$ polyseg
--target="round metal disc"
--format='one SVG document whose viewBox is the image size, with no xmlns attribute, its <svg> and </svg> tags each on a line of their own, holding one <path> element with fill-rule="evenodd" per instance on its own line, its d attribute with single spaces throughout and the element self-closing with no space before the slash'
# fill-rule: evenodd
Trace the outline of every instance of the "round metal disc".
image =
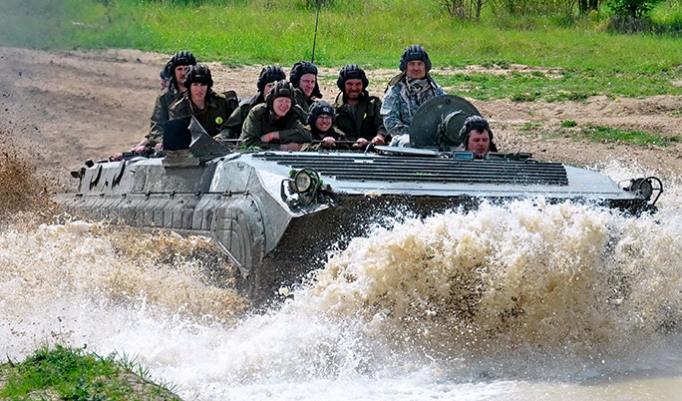
<svg viewBox="0 0 682 401">
<path fill-rule="evenodd" d="M 443 143 L 439 143 L 438 133 L 439 127 L 447 115 L 453 114 L 445 126 L 446 130 L 442 133 L 445 138 L 439 142 L 444 141 L 446 145 L 453 146 L 459 145 L 459 131 L 464 124 L 464 120 L 468 117 L 474 115 L 481 115 L 475 106 L 465 99 L 461 97 L 450 95 L 444 95 L 430 99 L 419 107 L 410 126 L 410 145 L 413 147 L 426 147 L 435 148 L 442 147 Z"/>
</svg>

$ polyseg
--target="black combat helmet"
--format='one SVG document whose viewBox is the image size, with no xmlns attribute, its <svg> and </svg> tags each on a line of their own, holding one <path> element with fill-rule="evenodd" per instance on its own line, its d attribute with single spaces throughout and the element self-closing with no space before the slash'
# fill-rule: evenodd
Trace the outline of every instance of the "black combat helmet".
<svg viewBox="0 0 682 401">
<path fill-rule="evenodd" d="M 335 117 L 335 113 L 334 109 L 331 104 L 323 100 L 316 100 L 310 107 L 306 122 L 311 128 L 315 127 L 315 123 L 320 115 L 326 114 L 332 117 L 332 124 Z"/>
<path fill-rule="evenodd" d="M 268 83 L 281 81 L 286 79 L 286 74 L 280 66 L 272 65 L 263 68 L 260 73 L 257 83 L 258 92 L 262 94 L 265 87 Z"/>
<path fill-rule="evenodd" d="M 460 136 L 462 145 L 467 148 L 469 139 L 471 132 L 475 130 L 481 132 L 487 131 L 489 134 L 489 141 L 490 143 L 489 148 L 491 152 L 497 152 L 497 148 L 493 140 L 493 133 L 487 120 L 479 115 L 474 115 L 467 118 L 466 119 L 460 131 Z"/>
<path fill-rule="evenodd" d="M 428 54 L 424 48 L 420 45 L 411 45 L 406 48 L 403 53 L 400 60 L 400 71 L 405 72 L 409 61 L 422 60 L 425 64 L 427 73 L 429 72 L 432 66 L 431 61 Z"/>
<path fill-rule="evenodd" d="M 187 51 L 178 51 L 175 55 L 171 57 L 165 68 L 168 68 L 170 76 L 170 81 L 171 85 L 176 86 L 175 68 L 179 66 L 192 66 L 197 64 L 196 59 L 191 52 Z"/>
<path fill-rule="evenodd" d="M 361 69 L 358 65 L 354 64 L 348 64 L 342 68 L 339 72 L 339 76 L 337 80 L 337 85 L 339 89 L 343 92 L 345 88 L 345 84 L 347 80 L 352 79 L 361 79 L 363 86 L 363 91 L 366 91 L 368 86 L 369 82 L 363 69 Z"/>
<path fill-rule="evenodd" d="M 303 75 L 308 74 L 318 75 L 318 70 L 315 64 L 305 61 L 299 61 L 292 66 L 290 73 L 290 79 L 291 83 L 295 88 L 299 88 L 300 82 Z M 312 97 L 316 97 L 321 98 L 322 96 L 319 86 L 316 79 L 315 86 L 311 95 Z"/>
<path fill-rule="evenodd" d="M 192 83 L 202 83 L 207 85 L 209 89 L 213 86 L 213 82 L 210 70 L 207 65 L 203 64 L 196 64 L 198 65 L 191 66 L 185 77 L 184 84 L 186 88 L 190 88 Z"/>
<path fill-rule="evenodd" d="M 292 109 L 293 107 L 293 93 L 294 89 L 292 85 L 289 81 L 285 80 L 281 80 L 276 83 L 275 86 L 267 97 L 266 101 L 269 108 L 272 109 L 274 100 L 279 97 L 287 97 L 292 100 Z"/>
</svg>

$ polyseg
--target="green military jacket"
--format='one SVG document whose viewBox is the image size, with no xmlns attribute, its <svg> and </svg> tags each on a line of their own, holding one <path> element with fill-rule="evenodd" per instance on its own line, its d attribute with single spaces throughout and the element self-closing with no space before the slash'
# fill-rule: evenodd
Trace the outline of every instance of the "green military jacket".
<svg viewBox="0 0 682 401">
<path fill-rule="evenodd" d="M 249 146 L 258 146 L 264 148 L 274 148 L 273 144 L 261 142 L 260 137 L 268 133 L 275 131 L 279 132 L 280 139 L 278 144 L 293 143 L 306 143 L 311 142 L 311 134 L 305 130 L 299 119 L 297 114 L 292 110 L 283 118 L 276 120 L 274 114 L 265 102 L 252 108 L 245 120 L 240 138 L 242 145 Z"/>
<path fill-rule="evenodd" d="M 380 99 L 366 94 L 360 97 L 358 105 L 354 108 L 344 103 L 343 97 L 343 93 L 339 93 L 334 104 L 336 115 L 335 125 L 347 135 L 348 140 L 356 140 L 360 138 L 364 138 L 370 141 L 378 134 L 387 135 L 386 131 L 380 111 L 382 103 Z"/>
<path fill-rule="evenodd" d="M 305 130 L 311 134 L 312 140 L 317 143 L 313 143 L 307 144 L 300 150 L 305 151 L 315 151 L 324 149 L 319 142 L 325 137 L 329 136 L 333 137 L 336 141 L 345 141 L 346 137 L 345 133 L 334 126 L 328 131 L 324 133 L 306 124 Z M 339 144 L 333 149 L 345 149 L 350 147 L 347 144 Z"/>
<path fill-rule="evenodd" d="M 216 136 L 222 131 L 225 123 L 233 111 L 224 95 L 210 91 L 207 95 L 206 109 L 202 110 L 196 110 L 191 100 L 188 92 L 169 107 L 169 119 L 174 119 L 187 117 L 193 115 L 200 122 L 202 126 L 210 136 Z"/>
<path fill-rule="evenodd" d="M 247 101 L 241 103 L 233 112 L 229 117 L 224 126 L 224 130 L 221 134 L 221 138 L 228 139 L 236 139 L 240 137 L 244 123 L 251 109 L 255 106 L 265 102 L 260 94 L 255 96 Z"/>
<path fill-rule="evenodd" d="M 315 100 L 311 98 L 307 99 L 304 93 L 298 88 L 294 88 L 294 110 L 298 116 L 302 124 L 307 124 L 307 119 L 308 113 L 310 106 Z"/>
<path fill-rule="evenodd" d="M 163 126 L 169 119 L 169 107 L 175 102 L 181 98 L 182 94 L 175 86 L 171 85 L 166 89 L 157 97 L 151 118 L 150 127 L 150 131 L 146 136 L 150 146 L 154 146 L 158 143 L 162 142 L 163 134 Z"/>
</svg>

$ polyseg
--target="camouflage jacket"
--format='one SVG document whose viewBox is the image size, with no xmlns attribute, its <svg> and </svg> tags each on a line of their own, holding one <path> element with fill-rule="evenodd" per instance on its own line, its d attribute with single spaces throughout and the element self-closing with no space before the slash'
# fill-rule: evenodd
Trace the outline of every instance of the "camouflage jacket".
<svg viewBox="0 0 682 401">
<path fill-rule="evenodd" d="M 386 130 L 390 135 L 394 136 L 409 134 L 409 127 L 416 112 L 421 105 L 431 98 L 445 94 L 443 89 L 433 81 L 431 77 L 427 75 L 426 79 L 415 81 L 408 83 L 406 77 L 401 78 L 393 85 L 389 87 L 384 96 L 381 112 Z"/>
<path fill-rule="evenodd" d="M 158 143 L 162 142 L 163 134 L 163 126 L 169 119 L 169 107 L 175 102 L 181 98 L 182 94 L 175 86 L 171 85 L 157 97 L 151 118 L 150 127 L 150 131 L 146 136 L 150 146 L 154 146 Z"/>
<path fill-rule="evenodd" d="M 370 141 L 378 134 L 386 135 L 386 131 L 381 113 L 381 107 L 382 103 L 379 98 L 365 94 L 360 97 L 357 107 L 352 107 L 344 103 L 343 94 L 340 92 L 336 99 L 334 106 L 337 113 L 335 123 L 337 127 L 347 135 L 347 139 L 355 141 L 360 138 L 364 138 Z"/>
<path fill-rule="evenodd" d="M 206 109 L 202 110 L 195 110 L 188 93 L 187 93 L 170 106 L 169 111 L 169 119 L 174 119 L 186 117 L 191 115 L 195 116 L 202 126 L 210 136 L 216 136 L 222 131 L 225 123 L 233 111 L 224 95 L 213 92 L 209 92 L 207 95 Z"/>
<path fill-rule="evenodd" d="M 265 102 L 252 108 L 245 120 L 240 138 L 242 145 L 249 146 L 258 146 L 264 148 L 271 148 L 276 147 L 271 144 L 261 142 L 260 137 L 271 132 L 278 131 L 280 138 L 278 144 L 293 143 L 306 143 L 311 142 L 311 134 L 305 130 L 298 118 L 298 115 L 292 110 L 283 118 L 276 120 L 274 114 Z"/>
<path fill-rule="evenodd" d="M 240 137 L 244 122 L 250 111 L 253 107 L 264 102 L 261 94 L 257 94 L 257 95 L 247 100 L 242 102 L 239 105 L 229 117 L 224 126 L 224 130 L 221 134 L 221 138 L 228 139 L 236 139 Z"/>
</svg>

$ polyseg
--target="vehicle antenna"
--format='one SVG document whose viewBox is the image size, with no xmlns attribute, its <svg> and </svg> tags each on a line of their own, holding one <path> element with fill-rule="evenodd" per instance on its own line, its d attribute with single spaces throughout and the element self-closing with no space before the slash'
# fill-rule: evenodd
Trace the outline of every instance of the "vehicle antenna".
<svg viewBox="0 0 682 401">
<path fill-rule="evenodd" d="M 317 9 L 316 12 L 315 22 L 314 35 L 312 51 L 311 61 L 314 65 L 315 58 L 315 54 L 317 35 L 318 29 L 319 15 L 321 7 L 322 0 L 316 0 Z"/>
</svg>

